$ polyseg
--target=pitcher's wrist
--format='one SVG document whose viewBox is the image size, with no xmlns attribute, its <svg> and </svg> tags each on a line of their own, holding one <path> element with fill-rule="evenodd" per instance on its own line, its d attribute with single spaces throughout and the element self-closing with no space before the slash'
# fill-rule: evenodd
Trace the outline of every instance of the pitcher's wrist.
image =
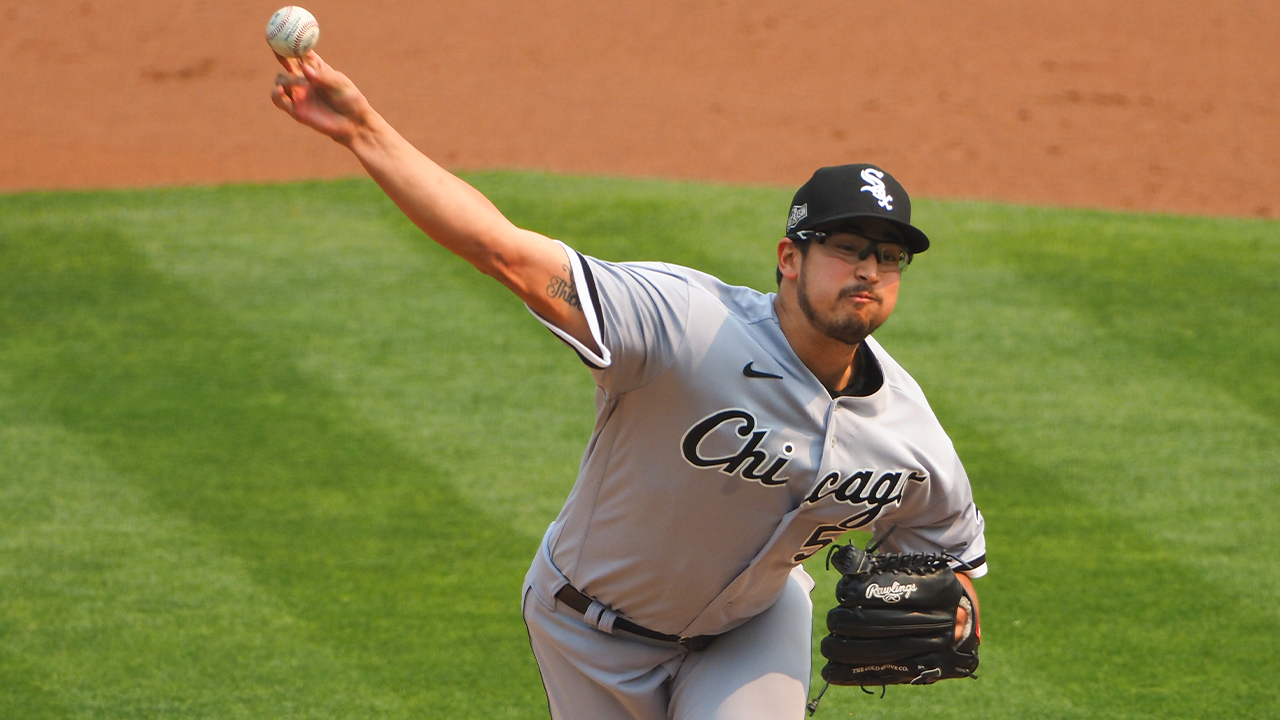
<svg viewBox="0 0 1280 720">
<path fill-rule="evenodd" d="M 354 153 L 358 155 L 370 152 L 375 152 L 381 147 L 385 145 L 389 135 L 394 135 L 394 131 L 386 121 L 375 111 L 369 109 L 360 119 L 353 119 L 351 134 L 338 140 Z"/>
</svg>

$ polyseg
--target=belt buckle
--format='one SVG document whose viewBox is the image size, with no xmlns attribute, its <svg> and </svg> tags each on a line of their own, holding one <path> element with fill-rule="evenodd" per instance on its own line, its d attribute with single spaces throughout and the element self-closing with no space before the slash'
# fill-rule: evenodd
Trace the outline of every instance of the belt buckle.
<svg viewBox="0 0 1280 720">
<path fill-rule="evenodd" d="M 681 637 L 678 642 L 679 645 L 691 651 L 701 651 L 707 649 L 714 639 L 714 636 L 705 636 L 687 637 Z"/>
</svg>

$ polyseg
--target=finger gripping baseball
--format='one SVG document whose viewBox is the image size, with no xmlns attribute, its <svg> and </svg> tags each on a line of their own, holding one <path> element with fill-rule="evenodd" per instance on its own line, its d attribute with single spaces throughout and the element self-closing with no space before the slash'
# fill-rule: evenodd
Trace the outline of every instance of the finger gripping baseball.
<svg viewBox="0 0 1280 720">
<path fill-rule="evenodd" d="M 972 615 L 972 605 L 945 556 L 925 554 L 865 554 L 849 545 L 833 553 L 832 564 L 844 574 L 836 587 L 837 606 L 828 613 L 827 626 L 830 633 L 822 642 L 819 649 L 829 662 L 822 670 L 823 679 L 832 684 L 868 686 L 899 684 L 928 684 L 942 679 L 972 676 L 977 667 L 977 634 L 971 623 L 959 642 L 955 641 L 957 612 L 962 606 Z"/>
</svg>

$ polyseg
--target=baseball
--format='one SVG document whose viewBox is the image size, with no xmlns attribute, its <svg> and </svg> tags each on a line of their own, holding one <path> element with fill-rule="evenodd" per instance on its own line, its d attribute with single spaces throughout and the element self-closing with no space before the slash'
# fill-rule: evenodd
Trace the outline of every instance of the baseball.
<svg viewBox="0 0 1280 720">
<path fill-rule="evenodd" d="M 295 6 L 286 6 L 275 12 L 267 25 L 266 32 L 267 42 L 276 53 L 284 57 L 301 57 L 314 47 L 319 38 L 319 27 L 313 15 L 305 9 Z"/>
</svg>

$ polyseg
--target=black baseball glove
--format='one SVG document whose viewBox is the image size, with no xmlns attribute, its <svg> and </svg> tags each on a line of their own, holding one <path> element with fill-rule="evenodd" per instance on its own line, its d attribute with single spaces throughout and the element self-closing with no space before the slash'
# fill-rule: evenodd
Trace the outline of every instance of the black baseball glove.
<svg viewBox="0 0 1280 720">
<path fill-rule="evenodd" d="M 829 661 L 821 671 L 823 679 L 834 685 L 879 686 L 898 684 L 926 685 L 942 679 L 972 677 L 978 665 L 979 632 L 974 605 L 949 564 L 949 556 L 924 554 L 867 554 L 852 545 L 840 546 L 829 556 L 831 564 L 844 575 L 835 589 L 838 605 L 827 615 L 828 636 L 821 642 L 820 651 Z M 969 619 L 960 642 L 956 641 L 957 608 L 965 607 Z"/>
</svg>

